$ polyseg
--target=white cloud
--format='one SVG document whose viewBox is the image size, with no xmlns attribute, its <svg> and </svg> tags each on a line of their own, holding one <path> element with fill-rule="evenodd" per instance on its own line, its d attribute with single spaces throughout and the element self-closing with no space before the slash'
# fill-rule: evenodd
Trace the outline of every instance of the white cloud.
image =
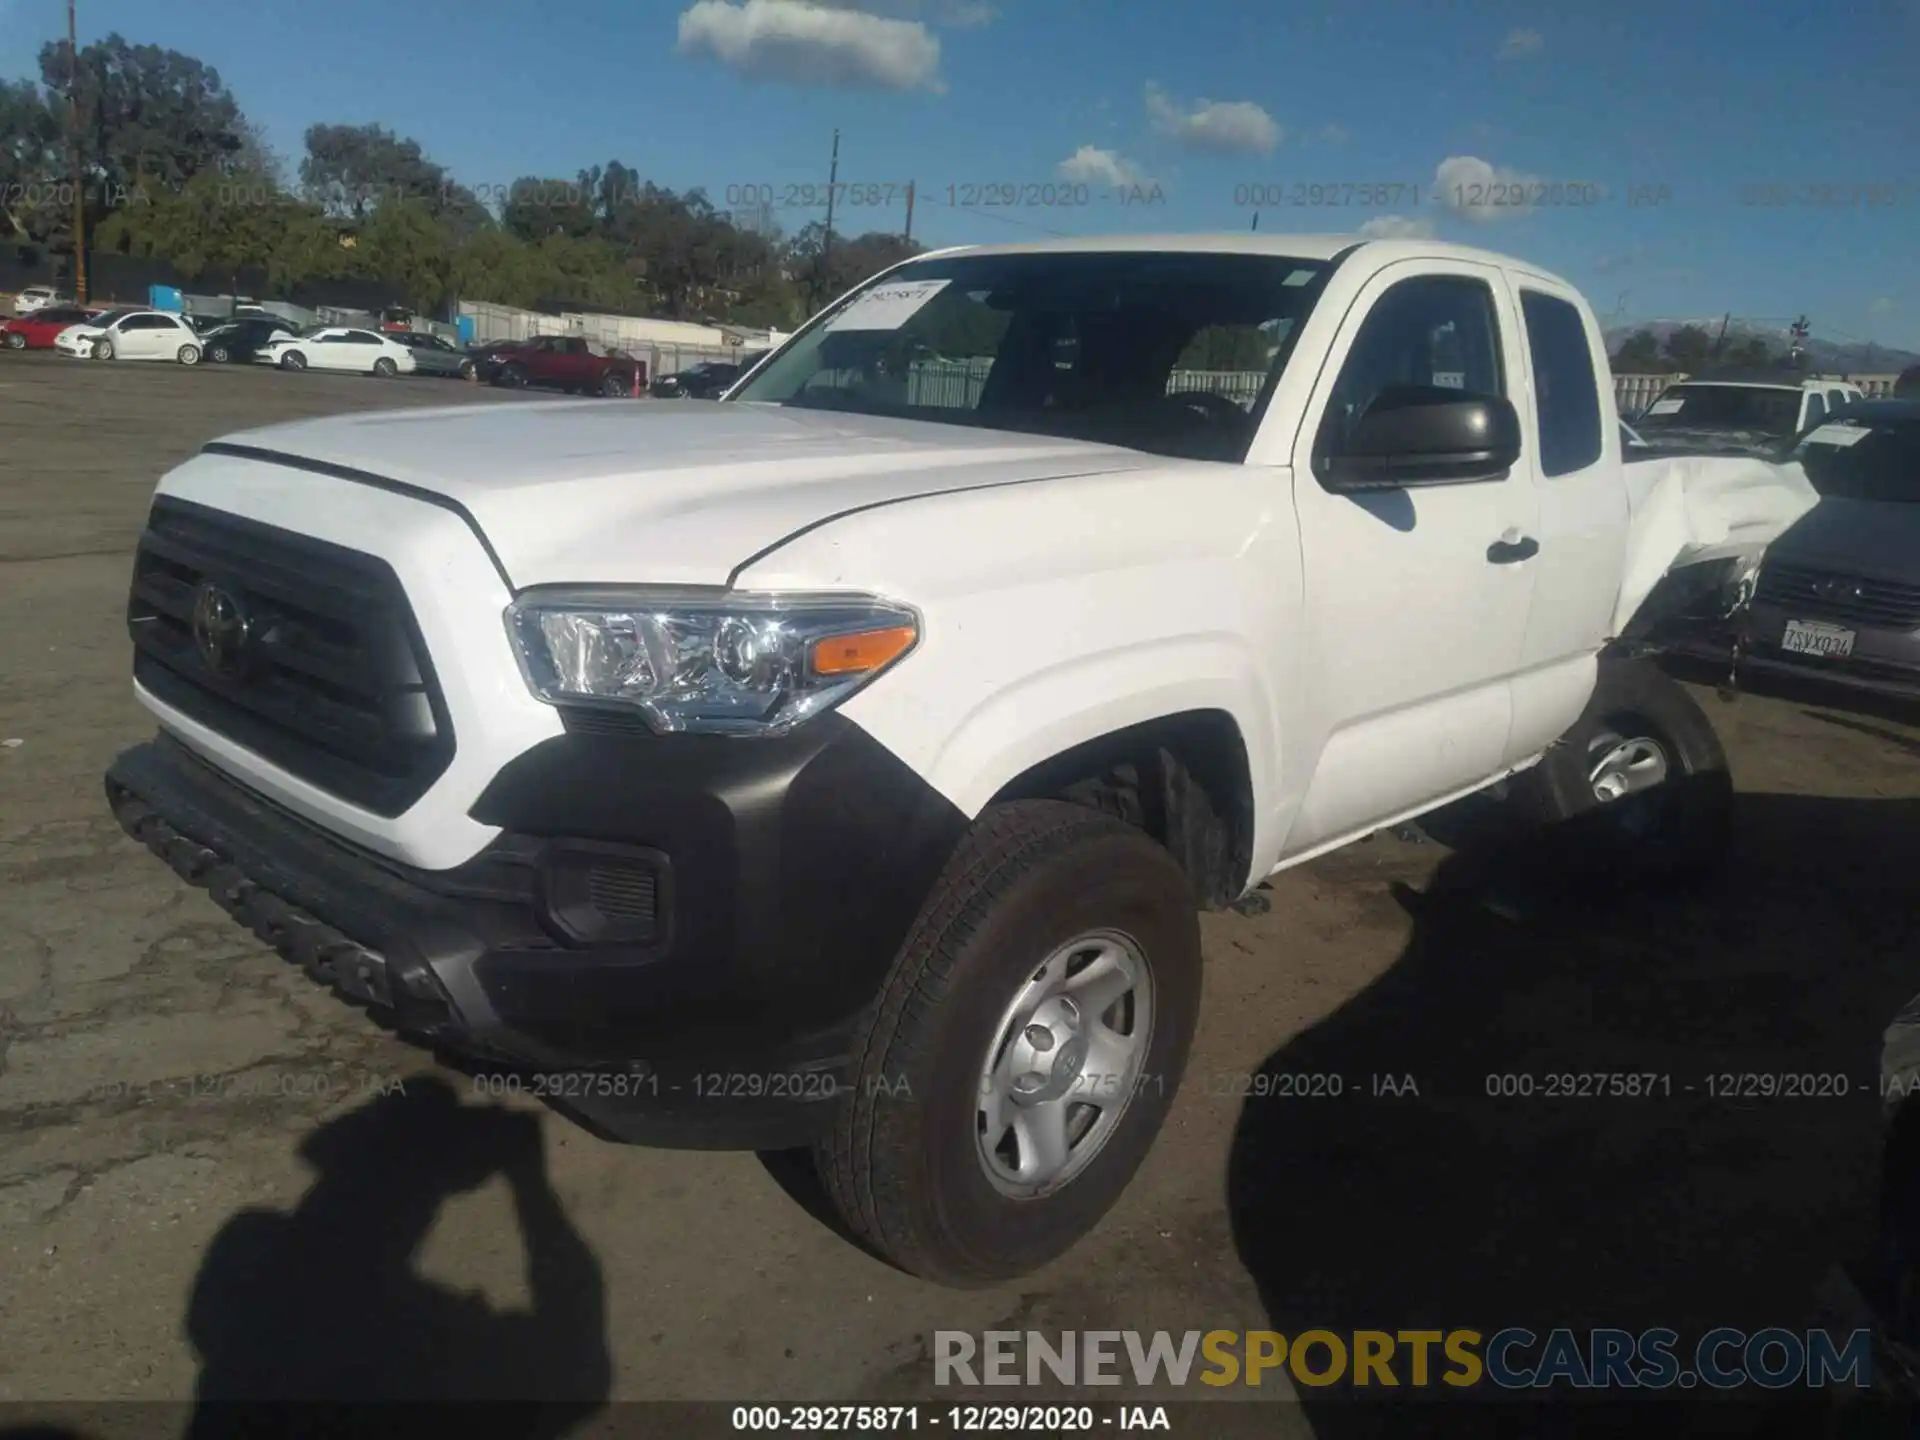
<svg viewBox="0 0 1920 1440">
<path fill-rule="evenodd" d="M 809 0 L 814 4 L 827 8 L 859 11 L 886 18 L 925 22 L 934 25 L 967 28 L 989 23 L 998 14 L 994 6 L 981 0 Z"/>
<path fill-rule="evenodd" d="M 1544 38 L 1540 31 L 1530 28 L 1516 28 L 1509 31 L 1504 38 L 1499 54 L 1501 59 L 1517 59 L 1537 54 L 1544 48 Z"/>
<path fill-rule="evenodd" d="M 1434 181 L 1440 204 L 1469 220 L 1485 223 L 1526 213 L 1538 178 L 1506 167 L 1498 167 L 1479 157 L 1452 155 L 1436 166 Z"/>
<path fill-rule="evenodd" d="M 1112 150 L 1104 150 L 1092 145 L 1082 145 L 1075 153 L 1059 163 L 1056 170 L 1060 178 L 1075 182 L 1125 188 L 1148 185 L 1152 183 L 1134 163 Z"/>
<path fill-rule="evenodd" d="M 897 89 L 943 89 L 939 79 L 940 43 L 924 23 L 872 14 L 864 10 L 798 0 L 699 0 L 679 17 L 678 48 L 683 55 L 712 59 L 746 77 L 816 85 Z"/>
<path fill-rule="evenodd" d="M 1432 237 L 1434 228 L 1432 222 L 1424 218 L 1401 215 L 1383 215 L 1368 220 L 1359 227 L 1359 234 L 1367 238 L 1392 239 Z"/>
<path fill-rule="evenodd" d="M 1270 153 L 1280 144 L 1284 133 L 1264 108 L 1250 101 L 1222 101 L 1198 100 L 1190 111 L 1182 108 L 1159 86 L 1150 82 L 1146 87 L 1145 104 L 1154 129 L 1193 150 L 1225 154 Z"/>
<path fill-rule="evenodd" d="M 1890 313 L 1898 307 L 1898 298 L 1891 296 L 1880 296 L 1871 301 L 1868 307 L 1869 314 L 1880 315 Z"/>
</svg>

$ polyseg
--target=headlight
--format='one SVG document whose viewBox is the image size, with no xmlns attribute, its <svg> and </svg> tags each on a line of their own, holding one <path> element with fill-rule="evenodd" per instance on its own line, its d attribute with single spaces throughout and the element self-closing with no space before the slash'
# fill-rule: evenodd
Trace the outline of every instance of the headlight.
<svg viewBox="0 0 1920 1440">
<path fill-rule="evenodd" d="M 777 736 L 841 702 L 907 654 L 920 638 L 920 618 L 912 609 L 865 595 L 795 595 L 673 591 L 576 592 L 532 592 L 507 608 L 507 626 L 528 683 L 536 695 L 547 702 L 637 710 L 655 731 Z"/>
</svg>

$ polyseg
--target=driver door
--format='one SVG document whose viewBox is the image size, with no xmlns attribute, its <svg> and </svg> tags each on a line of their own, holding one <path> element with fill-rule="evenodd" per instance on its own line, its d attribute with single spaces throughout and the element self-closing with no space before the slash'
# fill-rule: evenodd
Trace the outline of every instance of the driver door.
<svg viewBox="0 0 1920 1440">
<path fill-rule="evenodd" d="M 1323 457 L 1340 449 L 1351 425 L 1387 390 L 1414 385 L 1506 398 L 1524 411 L 1529 390 L 1510 294 L 1497 268 L 1461 262 L 1424 260 L 1389 266 L 1363 289 L 1340 325 L 1295 441 L 1293 485 L 1304 572 L 1303 682 L 1314 686 L 1313 720 L 1320 744 L 1299 759 L 1313 774 L 1285 844 L 1285 855 L 1322 848 L 1494 778 L 1503 768 L 1513 712 L 1512 681 L 1521 663 L 1535 575 L 1525 549 L 1536 517 L 1531 453 L 1498 478 L 1339 493 L 1321 478 Z"/>
</svg>

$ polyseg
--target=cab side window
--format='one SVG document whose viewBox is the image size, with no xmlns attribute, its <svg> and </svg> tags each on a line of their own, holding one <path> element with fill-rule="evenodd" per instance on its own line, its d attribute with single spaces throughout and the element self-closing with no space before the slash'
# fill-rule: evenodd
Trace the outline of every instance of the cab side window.
<svg viewBox="0 0 1920 1440">
<path fill-rule="evenodd" d="M 1530 352 L 1539 429 L 1541 474 L 1548 479 L 1585 469 L 1601 459 L 1603 431 L 1599 395 L 1588 336 L 1580 312 L 1573 304 L 1542 293 L 1522 290 L 1522 311 Z"/>
<path fill-rule="evenodd" d="M 1825 402 L 1818 392 L 1808 392 L 1806 414 L 1802 428 L 1818 423 L 1825 418 L 1827 409 Z"/>
<path fill-rule="evenodd" d="M 1445 390 L 1457 397 L 1504 398 L 1506 393 L 1496 306 L 1489 286 L 1481 280 L 1459 276 L 1423 276 L 1398 283 L 1383 294 L 1366 317 L 1343 364 L 1316 439 L 1315 458 L 1342 453 L 1354 425 L 1376 404 L 1417 401 L 1424 391 Z"/>
</svg>

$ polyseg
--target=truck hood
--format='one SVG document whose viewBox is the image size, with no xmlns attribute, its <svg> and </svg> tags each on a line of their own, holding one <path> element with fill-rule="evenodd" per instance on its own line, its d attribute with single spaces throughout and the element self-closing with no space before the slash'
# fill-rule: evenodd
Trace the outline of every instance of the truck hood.
<svg viewBox="0 0 1920 1440">
<path fill-rule="evenodd" d="M 1778 464 L 1752 457 L 1679 456 L 1635 461 L 1625 465 L 1630 515 L 1626 562 L 1612 633 L 1620 635 L 1665 574 L 1680 567 L 1717 561 L 1757 562 L 1768 547 L 1818 504 L 1818 496 L 1798 463 Z"/>
<path fill-rule="evenodd" d="M 552 583 L 723 585 L 742 566 L 799 531 L 852 511 L 958 490 L 1155 467 L 1161 458 L 1117 447 L 972 427 L 765 405 L 688 401 L 667 405 L 599 400 L 519 403 L 346 415 L 263 428 L 224 437 L 215 449 L 347 468 L 444 497 L 463 509 L 486 537 L 515 589 Z"/>
<path fill-rule="evenodd" d="M 1920 503 L 1824 498 L 1775 541 L 1769 553 L 1783 561 L 1908 585 L 1920 585 Z"/>
</svg>

